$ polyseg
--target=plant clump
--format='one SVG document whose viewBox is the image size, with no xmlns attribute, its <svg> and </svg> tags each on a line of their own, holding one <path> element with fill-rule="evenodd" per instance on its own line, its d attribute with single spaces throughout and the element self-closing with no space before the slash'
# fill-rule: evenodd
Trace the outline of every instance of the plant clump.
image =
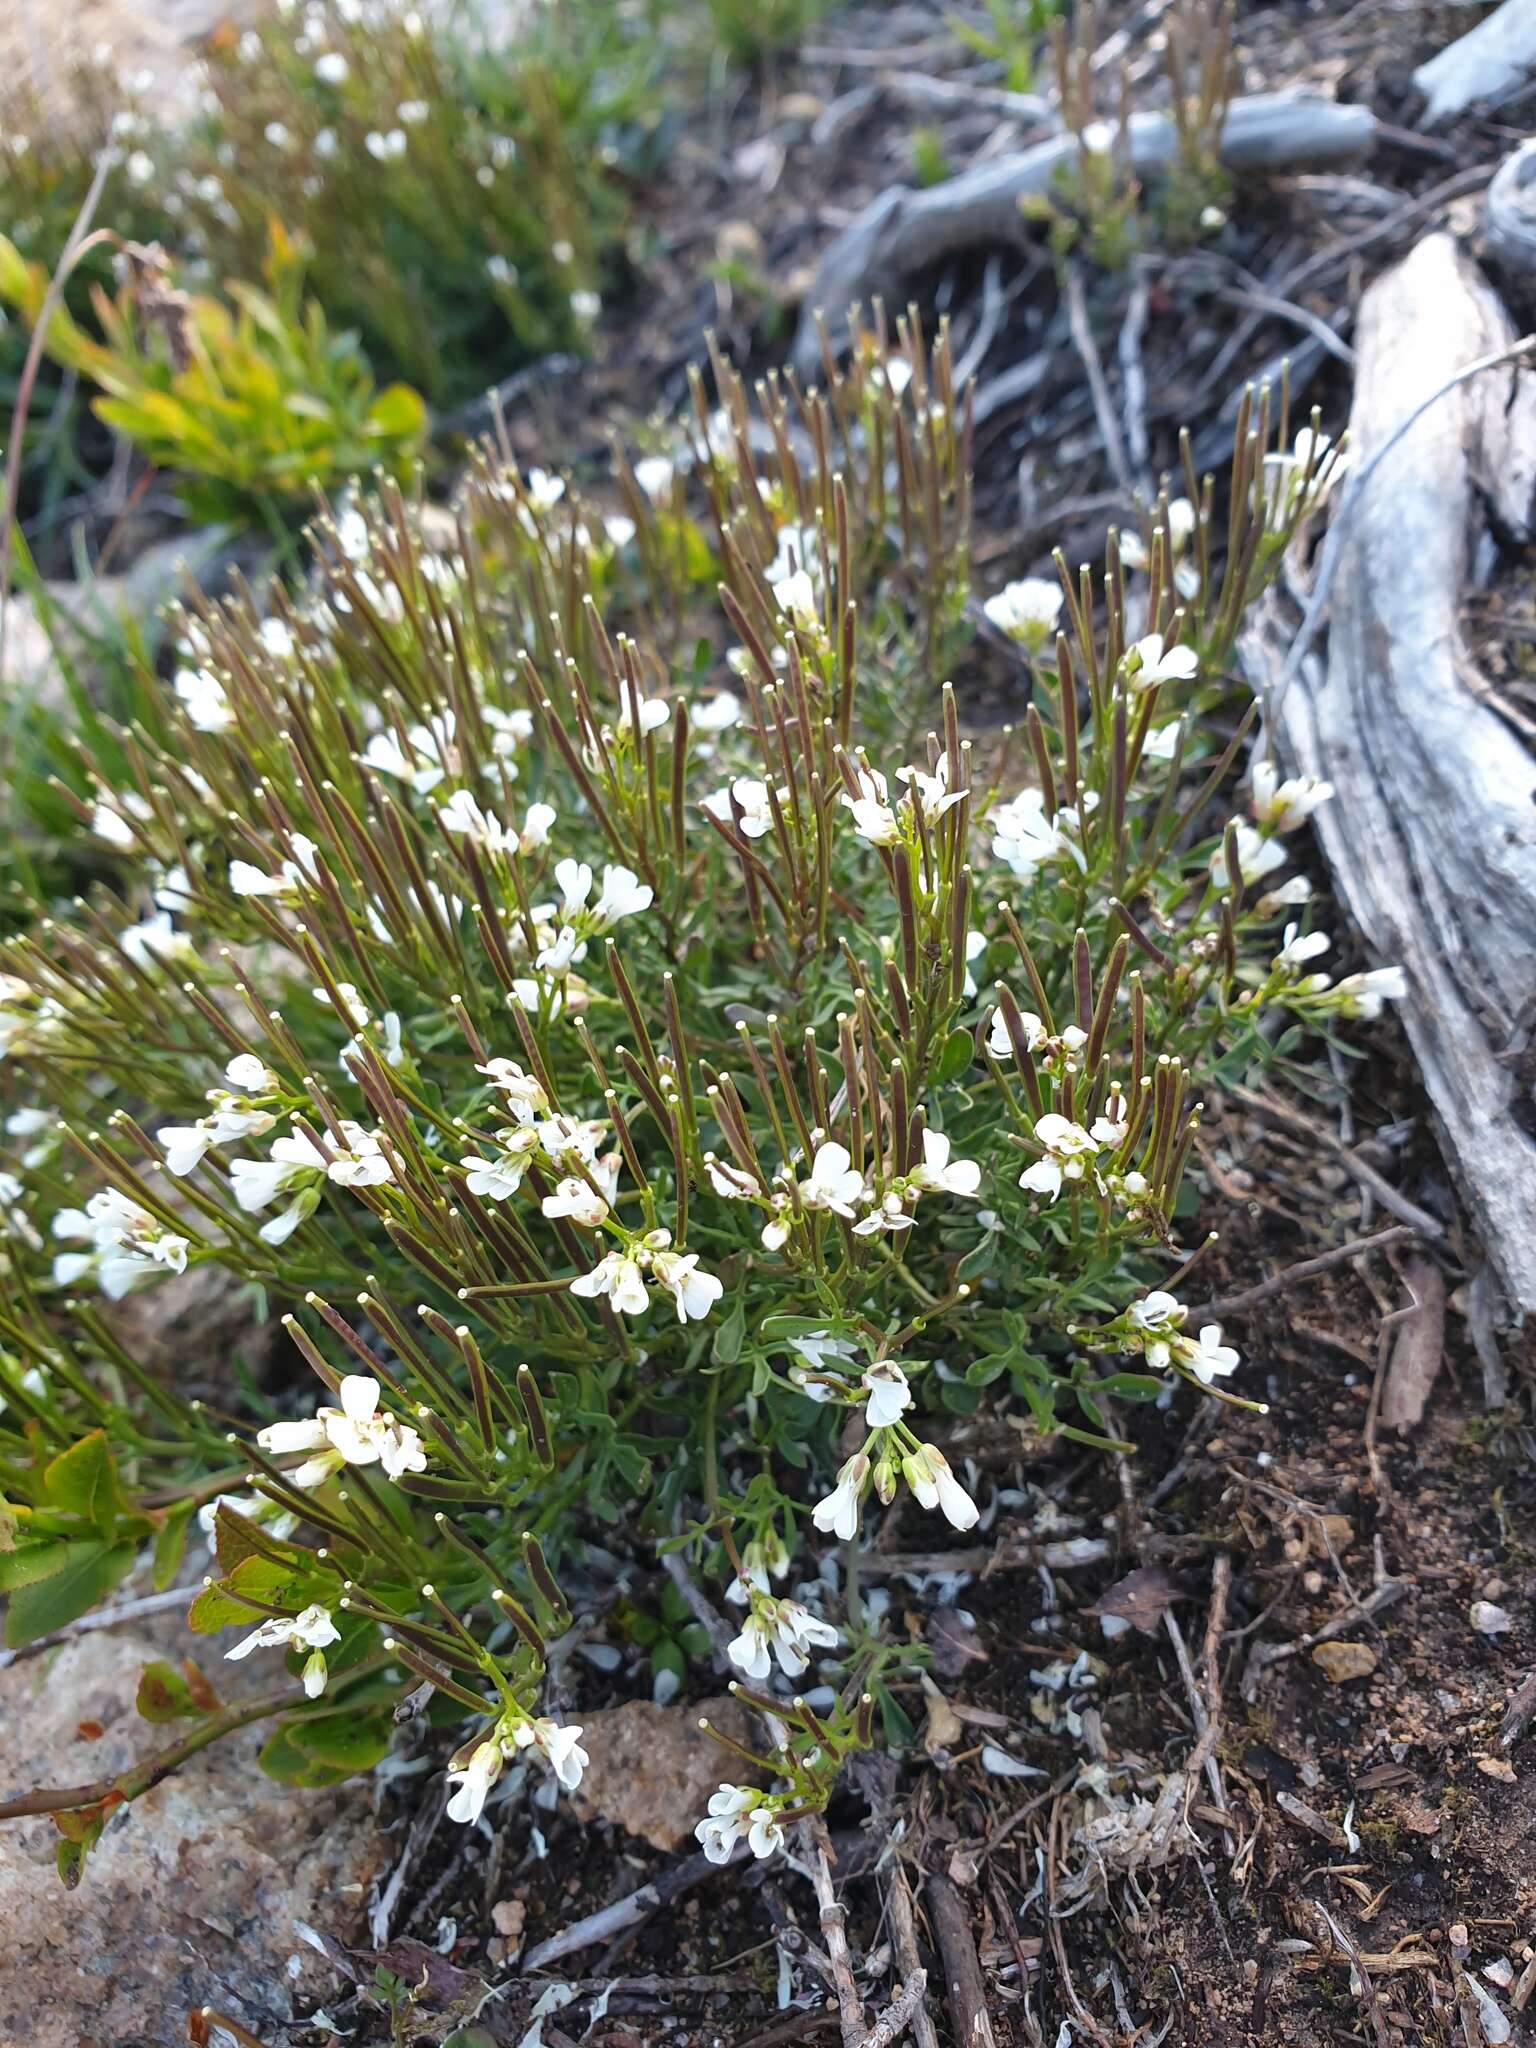
<svg viewBox="0 0 1536 2048">
<path fill-rule="evenodd" d="M 1095 572 L 1007 588 L 985 607 L 1028 671 L 1023 727 L 978 743 L 947 680 L 971 640 L 967 401 L 910 324 L 866 333 L 818 392 L 768 381 L 754 403 L 724 363 L 673 444 L 587 488 L 487 451 L 444 528 L 391 491 L 320 517 L 309 586 L 201 609 L 180 622 L 180 668 L 140 727 L 78 751 L 67 796 L 115 879 L 0 954 L 0 1054 L 9 1092 L 0 1465 L 11 1642 L 45 1634 L 106 1595 L 148 1546 L 167 1585 L 200 1526 L 217 1556 L 190 1621 L 291 1674 L 267 1699 L 269 1771 L 317 1787 L 379 1761 L 408 1694 L 455 1734 L 450 1813 L 474 1821 L 517 1761 L 578 1781 L 584 1731 L 541 1710 L 548 1644 L 570 1621 L 559 1583 L 593 1541 L 661 1549 L 734 1603 L 730 1657 L 766 1730 L 753 1786 L 722 1785 L 698 1831 L 708 1854 L 772 1853 L 793 1821 L 823 1807 L 844 1757 L 906 1724 L 890 1682 L 904 1654 L 859 1597 L 858 1548 L 895 1512 L 969 1531 L 987 1512 L 987 1483 L 954 1442 L 959 1419 L 1007 1415 L 1038 1434 L 1119 1447 L 1119 1411 L 1185 1382 L 1238 1400 L 1239 1354 L 1183 1305 L 1180 1236 L 1202 1088 L 1394 993 L 1384 978 L 1328 981 L 1288 837 L 1328 790 L 1257 767 L 1246 807 L 1234 800 L 1246 732 L 1223 673 L 1243 615 L 1341 460 L 1264 392 L 1243 405 L 1219 546 L 1213 483 L 1193 478 Z M 113 1304 L 211 1267 L 280 1314 L 307 1387 L 188 1401 L 136 1358 Z M 235 1711 L 163 1674 L 153 1701 L 211 1740 Z M 121 1786 L 58 1815 L 72 1876 Z"/>
</svg>

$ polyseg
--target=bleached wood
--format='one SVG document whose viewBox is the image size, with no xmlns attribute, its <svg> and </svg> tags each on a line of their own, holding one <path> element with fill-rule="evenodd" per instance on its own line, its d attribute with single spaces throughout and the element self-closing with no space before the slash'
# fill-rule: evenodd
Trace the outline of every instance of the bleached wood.
<svg viewBox="0 0 1536 2048">
<path fill-rule="evenodd" d="M 1485 197 L 1484 230 L 1489 256 L 1505 270 L 1527 279 L 1536 278 L 1536 140 L 1528 140 L 1507 157 L 1492 180 Z"/>
<path fill-rule="evenodd" d="M 1065 133 L 988 161 L 927 190 L 890 187 L 869 204 L 824 252 L 796 337 L 793 360 L 803 373 L 812 373 L 820 357 L 814 317 L 819 310 L 838 336 L 851 306 L 881 296 L 899 305 L 906 279 L 925 265 L 964 247 L 1018 245 L 1034 230 L 1021 211 L 1021 201 L 1048 196 L 1059 173 L 1077 160 L 1077 137 Z M 1220 152 L 1222 164 L 1233 172 L 1327 167 L 1367 153 L 1378 125 L 1368 107 L 1286 95 L 1258 95 L 1233 101 L 1228 112 Z M 1130 162 L 1138 179 L 1154 177 L 1177 153 L 1177 131 L 1170 117 L 1141 113 L 1129 121 Z"/>
<path fill-rule="evenodd" d="M 1536 1313 L 1536 1100 L 1521 1054 L 1536 1022 L 1536 761 L 1482 693 L 1461 629 L 1463 603 L 1487 527 L 1486 503 L 1505 536 L 1530 535 L 1536 473 L 1536 375 L 1506 366 L 1455 388 L 1430 407 L 1383 460 L 1355 500 L 1334 583 L 1326 660 L 1310 655 L 1274 707 L 1278 742 L 1288 765 L 1330 778 L 1338 794 L 1315 819 L 1340 892 L 1377 961 L 1403 963 L 1410 988 L 1401 1012 L 1439 1122 L 1446 1154 L 1512 1306 Z M 1516 335 L 1497 293 L 1449 234 L 1433 234 L 1365 293 L 1356 327 L 1356 392 L 1350 423 L 1351 463 L 1362 467 L 1415 408 L 1469 362 L 1508 346 Z M 1280 673 L 1294 623 L 1271 598 L 1242 645 L 1251 678 L 1267 691 Z"/>
<path fill-rule="evenodd" d="M 1416 69 L 1412 79 L 1427 101 L 1422 120 L 1430 124 L 1448 121 L 1475 103 L 1496 99 L 1514 87 L 1536 68 L 1536 7 L 1531 0 L 1504 0 L 1504 5 Z"/>
</svg>

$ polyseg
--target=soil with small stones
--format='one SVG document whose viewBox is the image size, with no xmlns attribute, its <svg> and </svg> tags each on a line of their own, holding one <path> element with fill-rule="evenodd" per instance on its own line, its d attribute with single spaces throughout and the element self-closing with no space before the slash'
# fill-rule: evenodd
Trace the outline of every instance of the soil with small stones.
<svg viewBox="0 0 1536 2048">
<path fill-rule="evenodd" d="M 885 1579 L 891 1624 L 932 1650 L 931 1687 L 903 1694 L 915 1733 L 905 1760 L 858 1770 L 830 1817 L 849 1929 L 871 2020 L 901 1978 L 886 1903 L 894 1863 L 911 1877 L 938 2038 L 959 2040 L 922 1888 L 948 1880 L 961 1896 L 998 2044 L 1474 2043 L 1482 1997 L 1512 2017 L 1536 2008 L 1536 1738 L 1500 1725 L 1536 1657 L 1531 1585 L 1531 1345 L 1489 1338 L 1468 1244 L 1400 1041 L 1388 1024 L 1370 1035 L 1363 1058 L 1291 1097 L 1324 1135 L 1310 1138 L 1237 1096 L 1207 1105 L 1203 1226 L 1222 1235 L 1184 1291 L 1221 1300 L 1392 1219 L 1338 1159 L 1350 1148 L 1444 1226 L 1449 1302 L 1426 1418 L 1403 1437 L 1379 1423 L 1382 1394 L 1417 1297 L 1403 1244 L 1224 1316 L 1261 1415 L 1186 1398 L 1118 1418 L 1139 1448 L 1123 1465 L 967 1425 L 955 1443 L 1009 1499 L 953 1573 L 923 1567 Z M 910 75 L 997 82 L 948 31 L 937 4 L 844 11 L 817 30 L 814 50 L 689 122 L 666 179 L 638 197 L 645 273 L 611 303 L 597 365 L 521 376 L 507 406 L 512 443 L 531 460 L 585 462 L 641 417 L 680 409 L 707 334 L 754 372 L 779 364 L 819 252 L 867 198 L 912 173 L 917 131 L 952 169 L 1031 136 L 977 98 L 917 105 Z M 540 1991 L 563 1982 L 577 1997 L 539 2022 L 544 2048 L 695 2048 L 837 2038 L 837 2023 L 806 1954 L 821 1939 L 809 1885 L 784 1865 L 724 1870 L 534 1979 L 517 1966 L 538 1943 L 676 1869 L 678 1861 L 562 1807 L 507 1806 L 495 1836 L 438 1828 L 409 1865 L 387 1950 L 344 1957 L 326 2011 L 356 2041 L 434 2042 L 474 2016 L 468 2041 L 523 2042 Z M 1363 285 L 1435 223 L 1471 228 L 1473 196 L 1529 118 L 1533 94 L 1432 137 L 1415 133 L 1411 67 L 1466 26 L 1467 9 L 1287 0 L 1237 10 L 1244 89 L 1308 86 L 1369 103 L 1394 130 L 1358 170 L 1244 186 L 1231 198 L 1231 226 L 1199 252 L 1144 258 L 1148 472 L 1172 469 L 1188 422 L 1199 469 L 1219 463 L 1241 386 L 1290 357 L 1293 400 L 1337 433 L 1348 415 L 1348 334 Z M 941 266 L 912 285 L 926 325 L 947 316 L 958 356 L 975 347 L 976 394 L 1028 355 L 1049 358 L 1031 396 L 991 412 L 975 441 L 980 585 L 1090 555 L 1132 508 L 1113 478 L 1049 263 L 1013 250 Z M 1497 576 L 1474 621 L 1480 666 L 1516 724 L 1536 716 L 1529 567 Z M 1131 279 L 1083 272 L 1114 404 L 1125 398 L 1119 348 Z M 961 687 L 983 721 L 1016 712 L 1010 668 L 981 641 Z M 398 1780 L 382 1804 L 392 1854 L 440 1786 L 436 1772 Z M 577 1662 L 565 1682 L 588 1711 L 640 1690 L 639 1672 Z M 1123 10 L 1137 104 L 1163 95 L 1143 8 Z M 1108 1542 L 1091 1566 L 1048 1569 L 1023 1552 L 1053 1533 Z M 369 1986 L 379 1962 L 423 1993 L 392 2033 Z M 1098 1607 L 1134 1571 L 1148 1628 L 1106 1632 Z M 908 1512 L 881 1539 L 896 1554 L 932 1552 L 933 1528 Z M 1171 1784 L 1178 1796 L 1159 1846 L 1145 1854 L 1145 1818 Z M 1193 1786 L 1179 1777 L 1210 1713 L 1209 1768 Z M 1230 1567 L 1230 1588 L 1208 1666 L 1213 1589 Z M 293 2048 L 335 2036 L 301 2028 L 281 2036 Z"/>
</svg>

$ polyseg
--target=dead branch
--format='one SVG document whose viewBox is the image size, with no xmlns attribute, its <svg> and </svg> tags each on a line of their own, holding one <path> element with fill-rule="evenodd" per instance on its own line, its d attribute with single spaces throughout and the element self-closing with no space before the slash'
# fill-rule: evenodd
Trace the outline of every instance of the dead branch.
<svg viewBox="0 0 1536 2048">
<path fill-rule="evenodd" d="M 898 1862 L 893 1864 L 888 1891 L 888 1897 L 892 1942 L 897 1964 L 908 1982 L 921 1973 L 926 1987 L 926 1974 L 920 1964 L 911 1891 L 904 1867 Z M 911 2031 L 918 2048 L 938 2048 L 937 2034 L 924 1997 L 921 1993 L 911 2015 Z"/>
<path fill-rule="evenodd" d="M 954 1884 L 944 1875 L 930 1875 L 924 1884 L 934 1935 L 943 1962 L 953 2031 L 959 2048 L 997 2048 L 996 2037 L 987 2011 L 988 1999 L 968 1912 Z"/>
<path fill-rule="evenodd" d="M 920 1968 L 909 1976 L 896 1997 L 884 2010 L 860 2043 L 858 2048 L 890 2048 L 913 2020 L 922 2003 L 926 1987 L 926 1972 Z"/>
<path fill-rule="evenodd" d="M 1536 273 L 1536 139 L 1524 143 L 1504 160 L 1489 186 L 1485 199 L 1484 226 L 1488 254 L 1497 264 L 1528 282 Z"/>
<path fill-rule="evenodd" d="M 1323 1253 L 1296 1263 L 1239 1293 L 1196 1304 L 1187 1310 L 1191 1320 L 1216 1319 L 1247 1310 L 1307 1279 L 1314 1277 L 1357 1258 L 1418 1238 L 1419 1233 L 1415 1226 L 1399 1224 L 1368 1236 L 1352 1239 Z"/>
<path fill-rule="evenodd" d="M 1410 989 L 1401 1013 L 1436 1111 L 1448 1157 L 1512 1304 L 1536 1310 L 1536 1244 L 1528 1225 L 1536 1203 L 1536 1146 L 1512 1111 L 1525 1083 L 1518 1065 L 1536 973 L 1536 831 L 1528 750 L 1478 693 L 1459 625 L 1464 593 L 1485 528 L 1484 497 L 1503 533 L 1529 536 L 1536 475 L 1536 377 L 1511 366 L 1515 331 L 1498 297 L 1449 235 L 1434 234 L 1367 291 L 1357 323 L 1358 371 L 1351 423 L 1352 473 L 1324 553 L 1332 615 L 1325 662 L 1307 649 L 1324 591 L 1315 587 L 1297 638 L 1273 592 L 1242 641 L 1243 662 L 1270 705 L 1287 763 L 1330 779 L 1338 796 L 1317 815 L 1317 828 L 1343 897 L 1376 957 L 1405 965 Z"/>
<path fill-rule="evenodd" d="M 528 1973 L 543 1969 L 571 1954 L 607 1941 L 631 1928 L 723 1867 L 707 1858 L 702 1850 L 606 1907 L 575 1922 L 536 1946 L 526 1957 L 522 1968 Z M 745 1860 L 744 1844 L 736 1844 L 736 1857 Z"/>
<path fill-rule="evenodd" d="M 1429 124 L 1449 121 L 1474 103 L 1495 99 L 1511 90 L 1536 66 L 1536 13 L 1526 0 L 1506 0 L 1495 12 L 1416 69 L 1412 81 L 1427 100 L 1422 120 Z"/>
<path fill-rule="evenodd" d="M 819 1814 L 806 1819 L 802 1830 L 809 1853 L 810 1870 L 834 1989 L 836 1994 L 844 2048 L 860 2048 L 865 2032 L 865 2015 L 854 1979 L 844 1910 L 836 1895 L 831 1874 L 832 1850 L 825 1823 Z"/>
<path fill-rule="evenodd" d="M 927 264 L 971 246 L 1019 246 L 1029 233 L 1020 202 L 1048 195 L 1059 173 L 1075 165 L 1081 148 L 1075 135 L 1062 135 L 977 165 L 944 183 L 918 192 L 898 185 L 881 194 L 838 236 L 823 255 L 794 344 L 792 359 L 802 374 L 813 374 L 822 356 L 816 320 L 820 313 L 839 338 L 850 306 L 880 295 L 899 302 L 907 278 Z M 1324 166 L 1364 155 L 1374 140 L 1377 125 L 1368 107 L 1278 95 L 1259 95 L 1232 102 L 1219 150 L 1224 168 L 1237 172 Z M 1177 154 L 1179 135 L 1171 118 L 1141 113 L 1129 120 L 1129 168 L 1138 179 L 1154 178 Z"/>
</svg>

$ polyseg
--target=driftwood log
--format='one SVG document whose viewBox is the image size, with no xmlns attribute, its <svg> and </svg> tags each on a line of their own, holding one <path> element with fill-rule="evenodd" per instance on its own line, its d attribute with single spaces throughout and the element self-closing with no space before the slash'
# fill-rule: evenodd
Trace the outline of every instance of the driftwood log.
<svg viewBox="0 0 1536 2048">
<path fill-rule="evenodd" d="M 1490 525 L 1509 541 L 1529 540 L 1536 484 L 1536 374 L 1507 364 L 1455 385 L 1425 410 L 1368 475 L 1364 469 L 1416 409 L 1474 362 L 1511 344 L 1516 336 L 1497 292 L 1449 234 L 1435 233 L 1366 292 L 1359 312 L 1350 465 L 1360 478 L 1334 512 L 1346 523 L 1331 588 L 1327 655 L 1293 659 L 1293 619 L 1273 593 L 1241 646 L 1287 765 L 1331 779 L 1338 794 L 1315 818 L 1339 890 L 1377 961 L 1403 963 L 1410 988 L 1401 1012 L 1440 1125 L 1446 1154 L 1512 1308 L 1536 1314 L 1536 759 L 1494 705 L 1476 673 L 1461 630 L 1462 603 L 1487 550 Z"/>
<path fill-rule="evenodd" d="M 1475 103 L 1495 100 L 1517 86 L 1536 66 L 1536 9 L 1531 0 L 1504 0 L 1504 4 L 1470 30 L 1416 69 L 1412 80 L 1427 102 L 1421 119 L 1428 125 L 1450 120 Z"/>
<path fill-rule="evenodd" d="M 1488 187 L 1484 207 L 1484 235 L 1489 258 L 1528 286 L 1536 279 L 1536 139 L 1523 144 L 1506 158 Z"/>
<path fill-rule="evenodd" d="M 1075 135 L 1056 134 L 1022 151 L 1008 153 L 925 190 L 890 187 L 861 212 L 824 252 L 797 334 L 792 355 L 802 374 L 813 374 L 821 356 L 815 315 L 822 314 L 836 340 L 841 338 L 850 307 L 878 296 L 899 304 L 908 278 L 924 266 L 962 248 L 1019 245 L 1031 231 L 1020 203 L 1049 195 L 1059 173 L 1076 161 L 1080 147 Z M 1377 125 L 1368 107 L 1283 95 L 1260 95 L 1233 101 L 1227 116 L 1220 149 L 1222 165 L 1234 172 L 1319 168 L 1358 158 L 1370 149 Z M 1140 180 L 1155 176 L 1177 153 L 1177 131 L 1170 117 L 1155 114 L 1133 115 L 1128 125 L 1131 168 Z"/>
</svg>

